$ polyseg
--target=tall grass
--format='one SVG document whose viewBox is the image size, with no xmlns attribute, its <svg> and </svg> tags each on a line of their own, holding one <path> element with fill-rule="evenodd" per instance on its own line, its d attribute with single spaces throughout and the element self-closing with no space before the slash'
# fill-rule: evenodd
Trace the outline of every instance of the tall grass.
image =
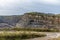
<svg viewBox="0 0 60 40">
<path fill-rule="evenodd" d="M 27 32 L 23 31 L 1 31 L 0 34 L 0 38 L 17 38 L 24 39 L 31 38 L 42 37 L 47 36 L 45 34 L 41 34 L 37 32 L 37 33 L 26 31 Z"/>
</svg>

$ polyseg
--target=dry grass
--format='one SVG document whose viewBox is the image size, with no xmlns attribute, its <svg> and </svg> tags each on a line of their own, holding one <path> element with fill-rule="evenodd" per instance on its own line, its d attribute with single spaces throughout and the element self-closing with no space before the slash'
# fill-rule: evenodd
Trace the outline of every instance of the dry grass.
<svg viewBox="0 0 60 40">
<path fill-rule="evenodd" d="M 4 37 L 7 38 L 22 38 L 20 39 L 30 38 L 43 37 L 47 35 L 41 33 L 35 32 L 31 31 L 33 32 L 29 31 L 0 31 L 0 38 Z"/>
</svg>

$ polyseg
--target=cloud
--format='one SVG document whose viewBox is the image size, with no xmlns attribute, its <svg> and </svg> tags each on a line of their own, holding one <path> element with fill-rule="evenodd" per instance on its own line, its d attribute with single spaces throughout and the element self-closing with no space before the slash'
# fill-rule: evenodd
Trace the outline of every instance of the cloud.
<svg viewBox="0 0 60 40">
<path fill-rule="evenodd" d="M 54 4 L 55 5 L 60 3 L 60 0 L 0 0 L 0 8 L 5 9 L 9 8 L 10 9 L 17 7 L 18 7 L 28 6 L 26 7 L 31 6 L 37 3 L 45 4 L 49 4 L 53 5 Z"/>
<path fill-rule="evenodd" d="M 51 5 L 59 5 L 60 2 L 60 0 L 0 0 L 0 15 L 12 15 L 12 14 L 21 14 L 25 12 L 30 12 L 30 11 L 45 11 L 50 9 L 53 10 L 51 9 L 52 7 L 50 7 Z M 50 8 L 48 8 L 48 6 L 44 4 L 47 4 L 50 5 L 50 6 L 49 6 Z M 57 8 L 57 10 L 60 8 Z M 43 10 L 46 9 L 46 10 Z M 44 5 L 44 6 L 43 5 Z M 46 7 L 45 7 L 46 6 Z M 53 7 L 54 8 L 54 7 Z M 55 8 L 56 8 L 56 7 Z M 48 8 L 48 9 L 47 9 Z"/>
<path fill-rule="evenodd" d="M 52 4 L 57 5 L 60 3 L 60 0 L 40 0 L 41 3 L 45 4 L 49 4 L 54 5 Z"/>
<path fill-rule="evenodd" d="M 60 1 L 58 0 L 0 0 L 0 10 L 5 9 L 3 10 L 8 10 L 6 9 L 10 10 L 14 10 L 20 8 L 29 8 L 33 6 L 37 3 L 42 4 L 46 4 L 50 5 L 48 4 L 55 5 L 59 5 Z"/>
<path fill-rule="evenodd" d="M 17 9 L 18 7 L 21 8 L 19 7 L 23 8 L 22 7 L 31 5 L 32 1 L 33 0 L 0 0 L 0 10 L 2 10 L 2 9 L 6 10 L 9 9 L 7 10 L 14 9 L 14 10 Z"/>
<path fill-rule="evenodd" d="M 0 0 L 0 6 L 4 6 L 8 5 L 17 4 L 29 3 L 31 1 L 29 0 Z"/>
</svg>

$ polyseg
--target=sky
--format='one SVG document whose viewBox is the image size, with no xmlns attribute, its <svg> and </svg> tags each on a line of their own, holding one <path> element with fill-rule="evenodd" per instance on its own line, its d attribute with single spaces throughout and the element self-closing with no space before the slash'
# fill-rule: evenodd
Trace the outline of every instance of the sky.
<svg viewBox="0 0 60 40">
<path fill-rule="evenodd" d="M 59 14 L 60 12 L 60 0 L 0 0 L 0 15 L 19 15 L 23 14 L 27 12 L 39 12 L 50 13 Z"/>
</svg>

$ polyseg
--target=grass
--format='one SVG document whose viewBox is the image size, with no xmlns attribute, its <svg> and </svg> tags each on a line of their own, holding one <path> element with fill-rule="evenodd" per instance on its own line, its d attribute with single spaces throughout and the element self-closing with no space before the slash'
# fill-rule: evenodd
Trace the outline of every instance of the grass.
<svg viewBox="0 0 60 40">
<path fill-rule="evenodd" d="M 39 33 L 41 32 L 59 32 L 59 30 L 53 29 L 46 29 L 34 28 L 2 28 L 4 29 L 0 29 L 0 40 L 18 40 L 27 39 L 40 37 L 45 37 L 47 35 L 43 33 Z M 54 39 L 53 38 L 53 40 L 54 40 Z"/>
<path fill-rule="evenodd" d="M 26 39 L 30 38 L 43 37 L 47 35 L 41 33 L 28 31 L 1 31 L 0 34 L 0 38 L 15 38 Z"/>
<path fill-rule="evenodd" d="M 17 31 L 31 31 L 42 32 L 60 32 L 59 29 L 54 29 L 42 28 L 20 28 L 17 27 L 13 28 L 6 28 L 0 29 L 2 31 L 12 31 L 10 30 Z"/>
</svg>

